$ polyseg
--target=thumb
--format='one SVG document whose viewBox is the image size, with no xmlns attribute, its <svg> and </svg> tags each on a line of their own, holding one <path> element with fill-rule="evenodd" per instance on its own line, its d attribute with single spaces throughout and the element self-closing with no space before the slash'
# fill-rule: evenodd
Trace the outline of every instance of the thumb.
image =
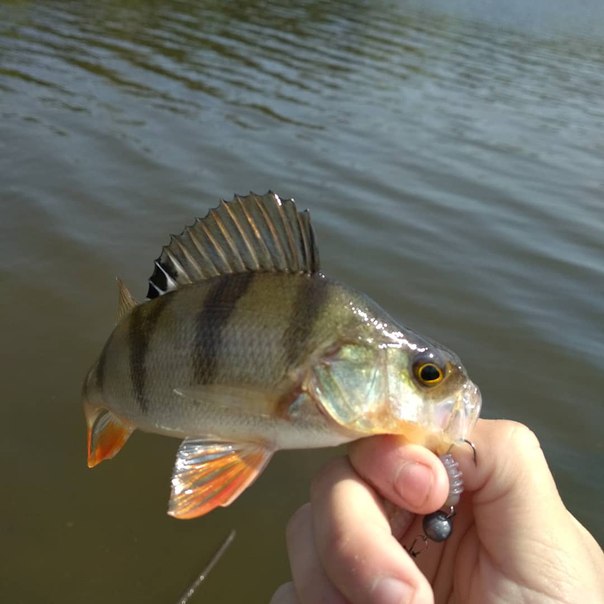
<svg viewBox="0 0 604 604">
<path fill-rule="evenodd" d="M 571 534 L 575 530 L 574 523 L 569 522 L 570 515 L 562 501 L 537 438 L 532 431 L 520 423 L 504 420 L 479 420 L 472 437 L 477 453 L 477 463 L 473 463 L 470 448 L 457 455 L 464 475 L 464 487 L 470 496 L 475 526 L 481 545 L 500 568 L 512 575 L 522 573 L 521 569 L 533 568 L 535 559 L 541 559 L 541 569 L 558 565 L 561 552 L 565 550 L 565 556 L 582 558 L 581 551 L 573 551 L 579 543 Z"/>
<path fill-rule="evenodd" d="M 473 492 L 473 506 L 478 507 L 485 507 L 489 515 L 498 515 L 502 518 L 513 513 L 520 529 L 529 530 L 537 515 L 541 522 L 547 524 L 567 513 L 538 440 L 534 433 L 527 427 L 517 422 L 506 420 L 480 420 L 472 436 L 477 454 L 476 463 L 473 462 L 471 452 L 466 449 L 460 459 L 460 465 L 464 473 L 464 486 L 466 491 Z"/>
</svg>

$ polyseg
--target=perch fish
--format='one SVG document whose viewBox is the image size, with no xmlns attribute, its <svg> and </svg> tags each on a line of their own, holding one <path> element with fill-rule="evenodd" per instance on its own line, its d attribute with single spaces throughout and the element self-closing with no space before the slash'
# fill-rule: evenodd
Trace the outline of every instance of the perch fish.
<svg viewBox="0 0 604 604">
<path fill-rule="evenodd" d="M 454 353 L 394 321 L 369 297 L 320 273 L 318 252 L 308 212 L 298 212 L 294 202 L 270 192 L 262 196 L 252 194 L 224 202 L 164 246 L 149 282 L 148 300 L 138 305 L 120 280 L 118 322 L 83 384 L 83 401 L 88 430 L 88 467 L 115 456 L 135 429 L 182 438 L 173 472 L 168 513 L 177 518 L 194 518 L 231 503 L 258 477 L 276 450 L 333 446 L 375 434 L 395 434 L 440 453 L 466 438 L 479 416 L 481 394 Z"/>
</svg>

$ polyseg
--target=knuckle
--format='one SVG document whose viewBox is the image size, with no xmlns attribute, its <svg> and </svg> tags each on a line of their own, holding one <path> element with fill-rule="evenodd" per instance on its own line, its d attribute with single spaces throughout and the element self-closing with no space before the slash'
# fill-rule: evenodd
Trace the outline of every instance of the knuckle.
<svg viewBox="0 0 604 604">
<path fill-rule="evenodd" d="M 299 601 L 295 594 L 295 590 L 291 582 L 282 584 L 275 592 L 270 600 L 270 604 L 297 604 Z"/>
<path fill-rule="evenodd" d="M 338 458 L 328 461 L 311 480 L 310 489 L 311 501 L 323 496 L 326 490 L 331 487 L 342 473 L 343 466 L 347 464 L 347 461 L 343 458 Z"/>
<path fill-rule="evenodd" d="M 515 421 L 507 421 L 507 436 L 510 444 L 515 450 L 518 449 L 528 452 L 541 451 L 541 446 L 538 437 L 530 428 L 523 424 Z"/>
<path fill-rule="evenodd" d="M 335 528 L 330 534 L 328 539 L 323 541 L 321 555 L 323 559 L 329 562 L 335 560 L 345 560 L 349 563 L 356 558 L 356 551 L 354 550 L 350 533 Z"/>
<path fill-rule="evenodd" d="M 311 511 L 311 503 L 306 503 L 295 511 L 288 521 L 286 528 L 286 539 L 288 543 L 293 542 L 300 533 L 307 526 Z"/>
</svg>

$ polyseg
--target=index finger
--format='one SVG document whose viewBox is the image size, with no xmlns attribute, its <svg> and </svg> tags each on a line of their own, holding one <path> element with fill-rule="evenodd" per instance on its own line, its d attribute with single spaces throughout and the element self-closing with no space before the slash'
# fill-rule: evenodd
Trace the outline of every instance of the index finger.
<svg viewBox="0 0 604 604">
<path fill-rule="evenodd" d="M 376 492 L 358 476 L 346 458 L 338 458 L 326 466 L 314 481 L 311 493 L 311 501 L 313 512 L 313 530 L 317 551 L 327 575 L 335 587 L 353 604 L 399 604 L 412 601 L 416 604 L 431 604 L 433 600 L 432 591 L 426 579 L 392 534 L 385 511 Z"/>
</svg>

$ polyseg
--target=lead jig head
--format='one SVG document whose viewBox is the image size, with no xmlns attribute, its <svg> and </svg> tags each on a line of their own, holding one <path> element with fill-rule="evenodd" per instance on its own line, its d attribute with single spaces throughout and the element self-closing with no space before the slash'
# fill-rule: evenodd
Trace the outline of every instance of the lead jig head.
<svg viewBox="0 0 604 604">
<path fill-rule="evenodd" d="M 447 540 L 450 536 L 453 530 L 453 518 L 456 514 L 454 506 L 450 506 L 449 511 L 439 510 L 425 516 L 422 523 L 422 526 L 426 537 L 432 541 L 437 542 L 441 542 Z"/>
</svg>

